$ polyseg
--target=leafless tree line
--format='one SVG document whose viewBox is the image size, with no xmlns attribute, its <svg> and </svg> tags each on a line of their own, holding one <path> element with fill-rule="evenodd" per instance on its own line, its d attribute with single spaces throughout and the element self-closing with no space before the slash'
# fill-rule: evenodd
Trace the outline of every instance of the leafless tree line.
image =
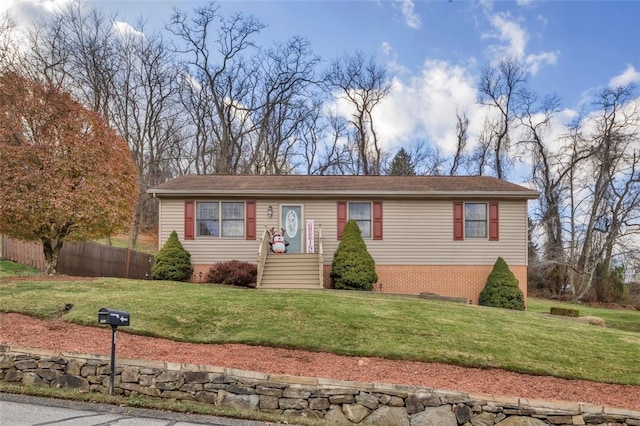
<svg viewBox="0 0 640 426">
<path fill-rule="evenodd" d="M 632 86 L 602 89 L 595 97 L 592 108 L 565 125 L 563 134 L 551 133 L 552 124 L 559 122 L 560 100 L 554 96 L 539 97 L 528 88 L 526 67 L 514 57 L 504 57 L 482 69 L 478 83 L 478 102 L 485 112 L 481 133 L 472 141 L 469 133 L 470 121 L 465 111 L 456 112 L 456 146 L 450 159 L 424 141 L 417 141 L 394 158 L 383 147 L 372 112 L 392 90 L 392 75 L 372 57 L 357 52 L 336 58 L 325 67 L 307 40 L 299 37 L 264 46 L 259 37 L 264 24 L 242 13 L 225 16 L 215 2 L 191 11 L 176 10 L 168 19 L 165 31 L 153 34 L 147 31 L 143 19 L 134 26 L 119 25 L 117 18 L 77 2 L 68 5 L 50 21 L 34 23 L 27 32 L 27 48 L 18 49 L 11 37 L 14 27 L 8 15 L 0 19 L 0 70 L 10 68 L 64 89 L 104 118 L 128 141 L 139 175 L 139 199 L 136 223 L 131 232 L 132 245 L 140 228 L 155 221 L 155 202 L 147 197 L 146 190 L 172 177 L 188 173 L 209 174 L 380 174 L 391 173 L 492 175 L 505 180 L 518 160 L 526 158 L 531 165 L 530 184 L 542 193 L 534 211 L 535 234 L 540 246 L 535 270 L 543 287 L 554 293 L 570 290 L 576 299 L 609 297 L 622 265 L 638 262 L 637 241 L 640 234 L 640 144 L 638 140 L 638 99 Z M 337 102 L 348 107 L 348 112 L 329 109 Z"/>
<path fill-rule="evenodd" d="M 215 2 L 191 11 L 175 10 L 162 33 L 149 34 L 142 19 L 136 26 L 122 25 L 116 18 L 79 2 L 73 2 L 57 13 L 51 21 L 33 23 L 26 36 L 26 49 L 20 50 L 11 45 L 13 24 L 9 16 L 5 16 L 0 26 L 0 44 L 3 66 L 69 91 L 86 106 L 98 113 L 128 141 L 139 172 L 139 201 L 137 218 L 131 234 L 132 245 L 142 224 L 152 222 L 155 216 L 153 202 L 146 195 L 146 190 L 172 177 L 187 173 L 208 174 L 283 174 L 297 172 L 316 174 L 342 173 L 379 174 L 384 155 L 373 124 L 372 110 L 389 91 L 390 83 L 386 71 L 361 53 L 335 59 L 328 71 L 319 70 L 320 58 L 314 54 L 308 41 L 298 36 L 266 47 L 258 44 L 262 23 L 241 13 L 226 17 Z M 345 98 L 354 112 L 349 119 L 324 111 L 327 100 Z"/>
<path fill-rule="evenodd" d="M 481 151 L 491 153 L 496 175 L 500 175 L 499 164 L 508 164 L 517 155 L 526 156 L 532 166 L 530 182 L 541 194 L 536 206 L 535 221 L 541 247 L 539 261 L 534 262 L 533 274 L 538 274 L 542 287 L 554 294 L 569 292 L 575 300 L 595 299 L 601 301 L 619 300 L 624 290 L 625 272 L 630 272 L 640 256 L 640 141 L 638 134 L 640 101 L 632 85 L 602 88 L 593 98 L 591 108 L 564 125 L 563 133 L 559 135 L 550 133 L 551 126 L 560 110 L 560 100 L 554 95 L 540 97 L 526 86 L 526 73 L 511 59 L 503 59 L 494 71 L 482 73 L 480 91 L 482 99 L 489 99 L 488 105 L 498 111 L 497 120 L 489 123 L 489 132 L 494 135 Z M 504 135 L 506 127 L 514 129 Z"/>
</svg>

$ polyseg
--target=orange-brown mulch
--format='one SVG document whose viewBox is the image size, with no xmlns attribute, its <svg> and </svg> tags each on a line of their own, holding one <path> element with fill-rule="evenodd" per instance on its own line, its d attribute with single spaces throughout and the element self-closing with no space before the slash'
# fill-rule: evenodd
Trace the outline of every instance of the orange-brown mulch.
<svg viewBox="0 0 640 426">
<path fill-rule="evenodd" d="M 164 339 L 128 334 L 125 329 L 119 329 L 117 336 L 117 357 L 209 365 L 269 373 L 354 381 L 411 385 L 438 389 L 545 400 L 581 402 L 635 410 L 640 410 L 640 386 L 618 385 L 514 373 L 496 369 L 473 369 L 443 364 L 364 357 L 341 356 L 328 353 L 235 344 L 218 345 L 182 343 Z M 20 347 L 35 348 L 91 354 L 109 355 L 111 348 L 111 329 L 104 327 L 93 327 L 76 325 L 56 319 L 44 320 L 14 313 L 0 313 L 0 343 Z"/>
</svg>

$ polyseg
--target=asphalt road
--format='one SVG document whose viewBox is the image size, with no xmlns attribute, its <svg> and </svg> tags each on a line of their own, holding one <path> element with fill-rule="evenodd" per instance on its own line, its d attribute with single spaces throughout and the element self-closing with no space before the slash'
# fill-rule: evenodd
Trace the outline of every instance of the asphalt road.
<svg viewBox="0 0 640 426">
<path fill-rule="evenodd" d="M 211 416 L 187 414 L 145 409 L 141 409 L 103 404 L 98 404 L 13 394 L 0 393 L 0 426 L 36 426 L 63 425 L 86 426 L 180 426 L 203 425 L 228 426 L 261 426 L 274 425 L 270 423 L 233 419 Z"/>
</svg>

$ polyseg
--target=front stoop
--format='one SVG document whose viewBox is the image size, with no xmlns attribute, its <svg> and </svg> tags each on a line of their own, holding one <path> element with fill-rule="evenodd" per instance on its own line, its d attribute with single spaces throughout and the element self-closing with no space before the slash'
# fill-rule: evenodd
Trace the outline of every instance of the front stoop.
<svg viewBox="0 0 640 426">
<path fill-rule="evenodd" d="M 318 256 L 315 254 L 297 254 L 287 253 L 279 254 L 269 253 L 266 257 L 260 286 L 257 288 L 266 289 L 322 289 L 323 287 L 320 281 L 319 272 Z"/>
</svg>

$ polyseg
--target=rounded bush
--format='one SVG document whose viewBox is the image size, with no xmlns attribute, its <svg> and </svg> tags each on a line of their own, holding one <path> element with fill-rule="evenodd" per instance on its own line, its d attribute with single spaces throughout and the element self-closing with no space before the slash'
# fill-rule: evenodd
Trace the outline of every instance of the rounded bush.
<svg viewBox="0 0 640 426">
<path fill-rule="evenodd" d="M 493 269 L 488 278 L 486 284 L 479 297 L 479 305 L 495 307 L 516 310 L 525 310 L 524 296 L 518 285 L 519 282 L 502 257 L 499 257 L 495 263 Z"/>
<path fill-rule="evenodd" d="M 378 278 L 375 268 L 375 261 L 369 253 L 361 236 L 361 232 L 359 227 L 355 221 L 348 221 L 343 231 L 341 241 L 334 255 L 330 276 L 336 289 L 356 290 L 371 291 L 375 282 L 377 282 Z"/>
<path fill-rule="evenodd" d="M 190 259 L 191 255 L 188 251 L 184 249 L 178 238 L 176 231 L 172 231 L 168 239 L 156 256 L 154 264 L 151 271 L 152 278 L 156 280 L 187 281 L 191 278 L 193 271 L 193 267 Z"/>
<path fill-rule="evenodd" d="M 207 276 L 207 282 L 221 284 L 249 287 L 256 287 L 257 269 L 256 265 L 250 263 L 237 260 L 232 260 L 225 262 L 219 262 L 213 265 L 210 269 Z"/>
</svg>

